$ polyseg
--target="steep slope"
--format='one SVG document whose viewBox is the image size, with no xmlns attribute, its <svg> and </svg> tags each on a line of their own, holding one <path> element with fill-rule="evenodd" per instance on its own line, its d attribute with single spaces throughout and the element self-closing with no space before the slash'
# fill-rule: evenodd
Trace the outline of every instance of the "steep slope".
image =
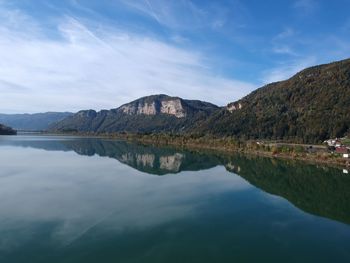
<svg viewBox="0 0 350 263">
<path fill-rule="evenodd" d="M 104 110 L 97 112 L 93 110 L 87 110 L 81 111 L 51 126 L 51 131 L 69 131 L 92 132 L 181 132 L 187 130 L 193 123 L 205 118 L 220 108 L 215 105 L 205 102 L 193 100 L 185 100 L 178 97 L 172 97 L 165 95 L 153 95 L 147 96 L 123 105 L 116 109 L 108 110 Z"/>
<path fill-rule="evenodd" d="M 0 135 L 15 135 L 18 133 L 15 130 L 2 124 L 0 124 Z"/>
<path fill-rule="evenodd" d="M 0 122 L 19 130 L 33 131 L 46 130 L 51 125 L 56 122 L 61 120 L 73 114 L 69 112 L 45 112 L 47 113 L 25 114 L 0 114 Z"/>
<path fill-rule="evenodd" d="M 210 133 L 220 136 L 235 136 L 240 138 L 251 139 L 263 138 L 268 139 L 280 139 L 298 142 L 305 142 L 310 143 L 319 142 L 331 137 L 340 137 L 349 132 L 350 124 L 350 59 L 313 67 L 304 70 L 287 80 L 267 85 L 255 91 L 238 101 L 228 104 L 226 108 L 217 112 L 207 120 L 198 124 L 193 128 L 192 132 Z"/>
</svg>

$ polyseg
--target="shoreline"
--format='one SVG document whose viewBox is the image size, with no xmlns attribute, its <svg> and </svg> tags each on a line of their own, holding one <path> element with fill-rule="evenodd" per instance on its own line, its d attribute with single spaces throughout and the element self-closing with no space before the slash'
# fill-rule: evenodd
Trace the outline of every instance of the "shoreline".
<svg viewBox="0 0 350 263">
<path fill-rule="evenodd" d="M 89 137 L 93 138 L 112 139 L 116 139 L 156 146 L 169 146 L 182 149 L 195 150 L 204 150 L 227 154 L 231 153 L 235 153 L 288 160 L 300 161 L 312 164 L 320 164 L 350 169 L 350 159 L 346 159 L 339 155 L 327 152 L 308 153 L 305 150 L 301 152 L 297 152 L 297 149 L 305 148 L 307 146 L 311 146 L 317 148 L 326 149 L 323 145 L 302 144 L 286 143 L 282 142 L 278 143 L 269 143 L 264 146 L 258 145 L 256 141 L 235 141 L 230 138 L 214 138 L 202 137 L 196 138 L 186 135 L 179 135 L 151 134 L 112 134 L 80 133 L 51 133 L 43 132 L 42 135 L 70 136 Z M 282 152 L 287 149 L 287 152 Z"/>
<path fill-rule="evenodd" d="M 207 150 L 219 153 L 225 154 L 236 153 L 240 154 L 257 156 L 261 157 L 272 158 L 287 160 L 299 161 L 311 164 L 319 164 L 344 168 L 350 168 L 350 163 L 345 159 L 341 157 L 334 157 L 331 159 L 317 158 L 319 157 L 313 154 L 308 154 L 305 156 L 294 156 L 289 154 L 285 154 L 281 153 L 275 154 L 269 152 L 252 150 L 236 149 L 208 146 L 203 145 L 191 144 L 179 145 L 175 143 L 174 144 L 170 143 L 165 144 L 159 143 L 155 143 L 151 141 L 137 140 L 126 140 L 128 141 L 147 144 L 147 145 L 160 146 L 169 146 L 177 148 L 192 150 Z"/>
</svg>

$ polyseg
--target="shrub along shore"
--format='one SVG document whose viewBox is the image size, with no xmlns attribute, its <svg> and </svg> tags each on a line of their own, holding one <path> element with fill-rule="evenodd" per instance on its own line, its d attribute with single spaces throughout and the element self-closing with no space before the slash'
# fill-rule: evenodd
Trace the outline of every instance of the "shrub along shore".
<svg viewBox="0 0 350 263">
<path fill-rule="evenodd" d="M 251 140 L 241 140 L 231 137 L 216 137 L 208 135 L 200 135 L 192 134 L 186 135 L 159 133 L 136 133 L 82 133 L 73 132 L 71 133 L 59 133 L 59 135 L 89 136 L 113 139 L 117 139 L 157 146 L 170 146 L 178 148 L 210 150 L 228 153 L 232 152 L 237 152 L 247 154 L 251 154 L 268 157 L 288 159 L 299 160 L 315 163 L 328 164 L 345 167 L 343 166 L 350 167 L 350 159 L 344 158 L 343 155 L 329 151 L 327 147 L 323 145 L 299 144 L 277 141 Z"/>
</svg>

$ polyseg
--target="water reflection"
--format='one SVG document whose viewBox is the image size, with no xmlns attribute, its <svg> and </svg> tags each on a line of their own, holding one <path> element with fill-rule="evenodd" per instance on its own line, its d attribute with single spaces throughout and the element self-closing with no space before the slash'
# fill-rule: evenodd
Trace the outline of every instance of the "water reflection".
<svg viewBox="0 0 350 263">
<path fill-rule="evenodd" d="M 112 154 L 115 144 L 103 143 L 79 142 L 62 139 L 55 141 L 41 139 L 38 145 L 35 140 L 27 140 L 3 143 L 0 149 L 1 170 L 0 181 L 0 256 L 1 262 L 24 262 L 29 253 L 34 263 L 45 249 L 55 256 L 53 249 L 65 250 L 85 242 L 85 238 L 98 229 L 98 233 L 108 239 L 108 235 L 121 236 L 131 232 L 141 232 L 175 222 L 196 217 L 201 208 L 210 203 L 210 197 L 228 192 L 233 193 L 251 188 L 246 182 L 238 177 L 227 177 L 223 166 L 204 171 L 199 177 L 196 172 L 188 172 L 180 176 L 168 176 L 164 177 L 150 176 L 132 169 L 109 158 L 87 157 L 82 154 L 92 155 L 92 145 L 96 145 L 101 155 L 108 156 L 107 152 Z M 112 155 L 120 157 L 128 153 L 121 150 L 126 145 L 122 144 L 118 151 Z M 138 162 L 134 151 L 136 168 L 149 169 L 143 166 L 143 162 Z M 166 155 L 152 154 L 159 159 L 165 156 L 174 156 L 166 149 Z M 77 155 L 69 149 L 74 149 L 82 155 Z M 28 148 L 13 147 L 9 145 L 24 146 Z M 143 154 L 152 152 L 149 148 Z M 51 150 L 46 152 L 38 149 Z M 89 262 L 85 258 L 83 262 Z"/>
<path fill-rule="evenodd" d="M 35 148 L 50 151 L 73 151 L 81 155 L 92 156 L 97 155 L 103 157 L 108 157 L 116 159 L 120 162 L 128 165 L 140 171 L 152 174 L 163 175 L 170 173 L 178 173 L 182 171 L 195 171 L 212 168 L 222 163 L 216 156 L 204 153 L 180 150 L 180 151 L 170 147 L 160 148 L 139 144 L 130 143 L 125 141 L 109 140 L 102 140 L 91 138 L 57 137 L 50 137 L 38 136 L 36 137 L 16 137 L 6 140 L 0 141 L 0 145 L 6 145 Z"/>
<path fill-rule="evenodd" d="M 153 262 L 171 262 L 168 257 L 149 257 L 150 253 L 167 253 L 173 255 L 176 262 L 176 247 L 189 254 L 197 252 L 197 262 L 210 262 L 210 254 L 202 251 L 213 251 L 213 243 L 217 244 L 216 251 L 230 261 L 234 256 L 234 246 L 226 247 L 231 243 L 238 245 L 246 242 L 246 248 L 239 247 L 239 251 L 246 255 L 254 256 L 254 241 L 257 247 L 264 247 L 272 253 L 264 257 L 270 261 L 286 258 L 291 246 L 300 249 L 318 239 L 328 239 L 338 246 L 332 255 L 343 256 L 345 245 L 350 238 L 350 228 L 332 221 L 314 218 L 310 214 L 350 224 L 350 177 L 343 174 L 341 169 L 320 167 L 291 161 L 283 161 L 266 158 L 192 151 L 165 147 L 161 148 L 121 141 L 69 137 L 17 136 L 19 137 L 0 137 L 0 160 L 1 166 L 0 183 L 0 259 L 3 263 L 10 258 L 15 262 L 26 262 L 28 255 L 39 262 L 39 255 L 50 262 L 56 262 L 51 256 L 61 259 L 66 257 L 62 250 L 69 254 L 69 259 L 77 257 L 76 262 L 93 262 L 93 258 L 84 257 L 86 249 L 100 256 L 117 251 L 119 260 L 129 259 L 131 255 L 139 255 L 132 259 Z M 284 200 L 266 194 L 265 192 L 282 197 L 309 214 L 302 213 Z M 289 241 L 288 246 L 282 242 L 276 243 L 276 235 Z M 327 235 L 319 237 L 316 233 L 327 230 Z M 309 235 L 300 240 L 302 232 Z M 110 248 L 110 243 L 119 244 Z M 300 236 L 293 242 L 294 235 Z M 104 252 L 98 253 L 98 247 Z M 62 254 L 57 255 L 56 250 Z"/>
<path fill-rule="evenodd" d="M 11 137 L 11 140 L 0 140 L 0 145 L 7 145 L 36 148 L 51 151 L 73 151 L 81 155 L 91 156 L 95 155 L 113 158 L 139 171 L 151 174 L 162 175 L 184 171 L 198 171 L 212 168 L 219 165 L 223 165 L 227 171 L 237 174 L 253 185 L 269 193 L 285 198 L 304 211 L 350 224 L 350 177 L 343 174 L 341 169 L 311 165 L 293 161 L 285 161 L 259 157 L 249 157 L 237 154 L 232 155 L 216 154 L 204 152 L 181 150 L 170 147 L 157 147 L 114 140 L 101 140 L 92 138 L 52 137 L 32 137 Z"/>
</svg>

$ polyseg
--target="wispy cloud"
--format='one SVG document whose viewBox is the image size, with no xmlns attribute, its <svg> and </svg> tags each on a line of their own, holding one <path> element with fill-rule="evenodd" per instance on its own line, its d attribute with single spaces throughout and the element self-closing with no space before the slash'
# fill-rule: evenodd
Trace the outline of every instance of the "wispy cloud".
<svg viewBox="0 0 350 263">
<path fill-rule="evenodd" d="M 161 24 L 161 21 L 158 17 L 158 16 L 154 11 L 152 6 L 148 0 L 144 0 L 149 9 L 149 12 L 158 23 Z"/>
<path fill-rule="evenodd" d="M 279 54 L 296 55 L 295 51 L 289 46 L 287 45 L 277 45 L 272 48 L 272 50 L 273 52 Z"/>
<path fill-rule="evenodd" d="M 197 8 L 192 2 L 188 1 L 177 1 L 145 0 L 140 1 L 136 0 L 120 0 L 120 3 L 130 8 L 130 9 L 150 17 L 151 18 L 161 25 L 170 28 L 177 29 L 187 27 L 187 28 L 194 27 L 200 25 L 199 21 L 203 21 L 206 16 L 206 13 Z"/>
<path fill-rule="evenodd" d="M 288 27 L 286 28 L 275 37 L 276 40 L 282 40 L 295 36 L 296 33 L 294 29 L 290 27 Z"/>
<path fill-rule="evenodd" d="M 312 13 L 316 11 L 318 7 L 318 3 L 314 0 L 296 0 L 293 5 L 293 8 L 297 10 L 299 13 L 297 14 L 303 15 L 307 15 Z"/>
<path fill-rule="evenodd" d="M 292 44 L 296 41 L 291 41 L 294 37 L 295 39 L 296 34 L 295 30 L 292 28 L 288 27 L 274 37 L 271 42 L 272 44 L 272 52 L 278 54 L 282 54 L 296 56 L 297 54 L 294 50 L 292 46 Z"/>
<path fill-rule="evenodd" d="M 48 37 L 42 29 L 42 25 L 24 14 L 17 11 L 1 10 L 2 15 L 11 16 L 13 23 L 0 23 L 0 56 L 3 61 L 0 65 L 0 91 L 2 95 L 0 101 L 0 111 L 13 112 L 33 112 L 51 110 L 70 110 L 75 111 L 88 108 L 113 108 L 138 97 L 152 94 L 163 93 L 185 97 L 207 100 L 222 105 L 232 100 L 236 100 L 255 87 L 248 83 L 215 75 L 210 72 L 211 67 L 206 57 L 202 54 L 193 50 L 180 48 L 150 37 L 132 34 L 122 30 L 100 29 L 96 31 L 77 19 L 67 16 L 60 19 L 57 28 L 58 38 L 53 39 Z M 16 86 L 24 87 L 21 92 L 17 91 Z"/>
<path fill-rule="evenodd" d="M 200 6 L 189 0 L 175 1 L 149 0 L 119 0 L 118 2 L 129 8 L 129 9 L 144 15 L 154 20 L 162 26 L 175 30 L 182 30 L 187 31 L 196 28 L 220 29 L 225 24 L 228 14 L 227 8 L 220 7 L 220 3 L 211 3 L 210 6 L 205 2 Z"/>
<path fill-rule="evenodd" d="M 284 63 L 280 63 L 275 67 L 270 70 L 264 71 L 262 81 L 265 85 L 266 84 L 287 79 L 291 77 L 298 72 L 306 68 L 315 64 L 317 60 L 315 59 L 317 58 L 310 56 L 312 57 L 308 57 L 300 59 L 289 61 Z"/>
</svg>

